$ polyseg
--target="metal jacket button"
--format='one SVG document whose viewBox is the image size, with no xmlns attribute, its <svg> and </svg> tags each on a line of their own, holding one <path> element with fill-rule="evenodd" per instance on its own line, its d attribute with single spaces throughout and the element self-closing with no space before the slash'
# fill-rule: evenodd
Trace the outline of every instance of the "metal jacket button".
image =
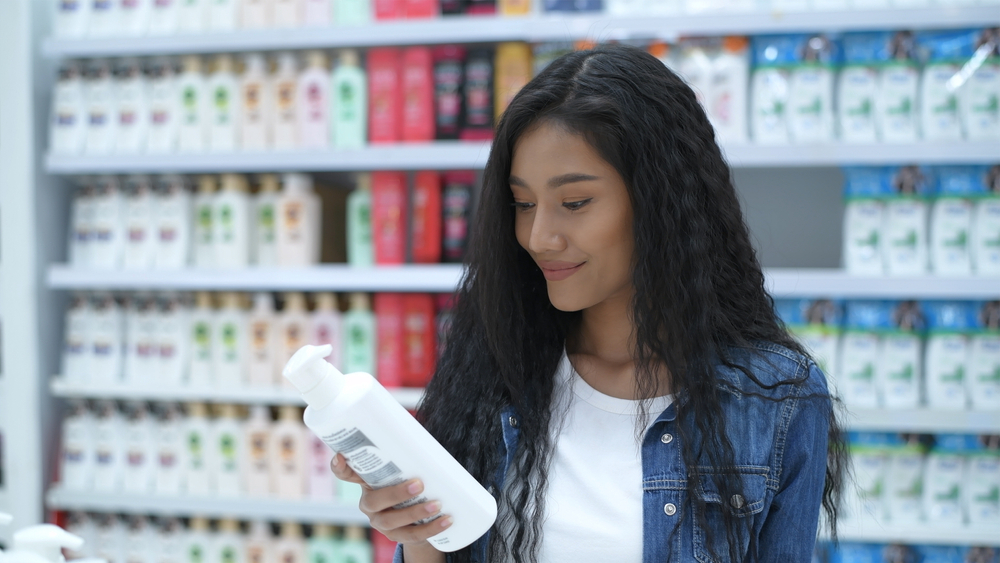
<svg viewBox="0 0 1000 563">
<path fill-rule="evenodd" d="M 514 416 L 510 416 L 509 419 L 509 423 L 513 428 L 517 428 L 518 426 L 518 421 Z"/>
<path fill-rule="evenodd" d="M 676 507 L 673 503 L 669 503 L 664 506 L 664 510 L 665 514 L 669 516 L 673 516 L 676 512 Z"/>
<path fill-rule="evenodd" d="M 669 444 L 673 441 L 673 437 L 671 434 L 667 433 L 661 436 L 661 442 L 665 444 Z"/>
<path fill-rule="evenodd" d="M 730 502 L 731 506 L 735 509 L 740 509 L 744 507 L 745 503 L 744 499 L 741 495 L 737 494 L 731 497 Z"/>
</svg>

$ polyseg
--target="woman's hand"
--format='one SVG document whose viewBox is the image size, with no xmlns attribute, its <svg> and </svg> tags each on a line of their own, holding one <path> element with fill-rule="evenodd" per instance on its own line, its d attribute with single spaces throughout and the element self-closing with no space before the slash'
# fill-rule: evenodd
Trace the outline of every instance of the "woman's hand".
<svg viewBox="0 0 1000 563">
<path fill-rule="evenodd" d="M 414 522 L 439 514 L 441 506 L 438 501 L 431 501 L 395 510 L 393 506 L 413 498 L 423 492 L 423 485 L 420 480 L 414 479 L 395 485 L 377 490 L 373 489 L 360 478 L 347 464 L 343 456 L 337 452 L 331 463 L 331 468 L 336 477 L 341 480 L 360 484 L 362 488 L 362 495 L 359 505 L 360 510 L 369 518 L 372 527 L 380 532 L 391 540 L 404 545 L 408 555 L 411 551 L 418 552 L 437 553 L 444 560 L 443 555 L 432 547 L 426 540 L 451 526 L 453 520 L 448 516 L 443 516 L 424 524 L 413 526 Z"/>
</svg>

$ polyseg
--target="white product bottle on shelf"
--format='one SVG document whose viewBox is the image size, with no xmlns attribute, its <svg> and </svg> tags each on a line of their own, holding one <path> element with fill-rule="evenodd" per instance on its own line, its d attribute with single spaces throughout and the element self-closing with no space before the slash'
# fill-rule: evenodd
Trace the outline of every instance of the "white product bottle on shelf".
<svg viewBox="0 0 1000 563">
<path fill-rule="evenodd" d="M 198 516 L 191 518 L 189 522 L 188 527 L 183 539 L 183 547 L 184 561 L 189 563 L 200 562 L 209 562 L 213 561 L 211 555 L 213 540 L 208 519 Z"/>
<path fill-rule="evenodd" d="M 159 336 L 157 331 L 159 324 L 159 310 L 157 300 L 150 294 L 134 294 L 129 298 L 125 316 L 126 340 L 125 361 L 123 383 L 128 386 L 140 388 L 147 388 L 163 383 L 158 379 L 160 363 L 158 346 Z"/>
<path fill-rule="evenodd" d="M 240 136 L 239 126 L 241 113 L 240 106 L 242 99 L 240 95 L 239 85 L 235 72 L 233 57 L 227 54 L 222 54 L 215 57 L 213 61 L 213 70 L 208 79 L 209 104 L 209 150 L 216 152 L 232 152 L 238 147 Z M 235 3 L 231 0 L 230 4 Z"/>
<path fill-rule="evenodd" d="M 185 490 L 186 494 L 201 496 L 214 494 L 214 480 L 211 471 L 213 464 L 212 455 L 214 451 L 211 445 L 212 428 L 208 416 L 208 410 L 205 403 L 187 403 L 187 415 L 184 432 L 185 453 L 184 458 Z"/>
<path fill-rule="evenodd" d="M 289 52 L 282 52 L 277 55 L 275 71 L 273 75 L 273 84 L 274 102 L 271 120 L 273 124 L 273 148 L 280 150 L 296 149 L 298 142 L 297 101 L 298 65 L 295 55 Z"/>
<path fill-rule="evenodd" d="M 124 554 L 122 550 L 123 544 L 124 528 L 119 516 L 115 514 L 93 514 L 92 519 L 94 523 L 94 540 L 91 552 L 94 557 L 110 562 L 123 560 Z"/>
<path fill-rule="evenodd" d="M 94 241 L 93 237 L 94 233 L 95 191 L 94 186 L 88 181 L 77 190 L 72 202 L 71 215 L 69 253 L 70 265 L 75 268 L 88 268 L 91 262 L 90 254 Z"/>
<path fill-rule="evenodd" d="M 119 25 L 120 34 L 134 37 L 146 35 L 150 25 L 150 20 L 152 9 L 157 0 L 128 0 L 120 2 Z"/>
<path fill-rule="evenodd" d="M 748 118 L 749 62 L 747 39 L 741 37 L 725 37 L 722 41 L 722 49 L 712 62 L 711 78 L 705 102 L 714 127 L 722 143 L 745 144 L 748 138 Z"/>
<path fill-rule="evenodd" d="M 177 33 L 182 34 L 187 34 L 202 33 L 208 30 L 209 26 L 209 3 L 214 0 L 174 0 L 178 1 L 177 12 Z"/>
<path fill-rule="evenodd" d="M 946 45 L 952 41 L 940 41 L 932 39 L 928 42 L 931 52 L 930 58 L 924 66 L 921 78 L 920 99 L 921 127 L 924 139 L 928 141 L 957 141 L 963 138 L 962 120 L 959 108 L 959 92 L 948 84 L 961 69 L 961 64 L 954 59 L 967 57 L 954 52 Z"/>
<path fill-rule="evenodd" d="M 145 555 L 148 554 L 152 543 L 156 538 L 152 523 L 148 517 L 140 515 L 128 515 L 125 519 L 125 527 L 123 551 L 124 555 L 122 561 L 135 562 L 141 562 L 145 561 Z"/>
<path fill-rule="evenodd" d="M 893 447 L 889 451 L 885 482 L 886 488 L 886 498 L 888 517 L 895 523 L 905 526 L 912 526 L 921 522 L 923 514 L 922 489 L 924 478 L 925 458 L 923 449 L 917 442 Z"/>
<path fill-rule="evenodd" d="M 318 196 L 314 193 L 312 178 L 306 174 L 291 173 L 283 175 L 284 187 L 278 198 L 276 208 L 276 225 L 278 265 L 285 267 L 304 267 L 314 265 L 319 262 L 321 215 L 322 205 Z"/>
<path fill-rule="evenodd" d="M 189 265 L 191 256 L 193 212 L 192 198 L 187 181 L 184 177 L 173 175 L 159 177 L 154 180 L 154 189 L 156 213 L 153 227 L 155 242 L 153 266 L 155 270 L 177 270 L 185 268 Z"/>
<path fill-rule="evenodd" d="M 678 72 L 691 88 L 705 112 L 709 112 L 706 99 L 710 89 L 712 66 L 712 62 L 704 45 L 693 42 L 689 44 L 681 43 Z"/>
<path fill-rule="evenodd" d="M 338 64 L 331 76 L 331 110 L 330 114 L 332 143 L 334 147 L 340 149 L 362 148 L 367 142 L 367 121 L 368 111 L 367 84 L 365 72 L 361 67 L 358 52 L 352 49 L 346 49 L 340 52 Z"/>
<path fill-rule="evenodd" d="M 985 193 L 976 199 L 974 214 L 971 245 L 975 269 L 977 275 L 996 276 L 1000 275 L 1000 165 L 990 167 L 984 176 L 984 183 Z"/>
<path fill-rule="evenodd" d="M 840 361 L 840 373 L 837 377 L 838 389 L 842 395 L 844 403 L 851 408 L 877 408 L 879 404 L 876 375 L 881 345 L 879 336 L 873 329 L 874 322 L 871 318 L 875 313 L 871 313 L 872 304 L 858 304 L 850 303 L 848 307 L 848 325 L 842 338 Z M 855 315 L 855 311 L 860 309 L 868 313 Z"/>
<path fill-rule="evenodd" d="M 904 301 L 894 305 L 892 317 L 894 328 L 882 334 L 876 369 L 876 381 L 879 387 L 883 405 L 886 409 L 914 409 L 920 405 L 922 362 L 922 340 L 919 332 L 923 327 L 918 305 L 912 301 Z"/>
<path fill-rule="evenodd" d="M 270 81 L 267 75 L 267 61 L 262 53 L 252 53 L 244 56 L 243 61 L 244 70 L 239 79 L 241 103 L 240 131 L 240 149 L 250 151 L 258 151 L 267 149 L 271 146 L 272 126 L 271 120 L 274 116 L 274 98 L 272 94 Z"/>
<path fill-rule="evenodd" d="M 273 14 L 274 18 L 273 22 L 274 27 L 284 28 L 299 27 L 302 22 L 302 4 L 303 0 L 274 0 Z"/>
<path fill-rule="evenodd" d="M 119 17 L 120 13 L 119 2 L 111 0 L 92 0 L 87 29 L 87 34 L 91 37 L 108 37 L 120 34 L 120 24 Z"/>
<path fill-rule="evenodd" d="M 884 252 L 886 273 L 890 275 L 918 275 L 926 273 L 928 265 L 928 227 L 929 205 L 926 200 L 925 177 L 921 169 L 915 166 L 907 166 L 899 169 L 893 176 L 891 183 L 893 195 L 885 201 Z"/>
<path fill-rule="evenodd" d="M 158 524 L 156 532 L 157 536 L 156 552 L 160 554 L 159 563 L 182 563 L 186 561 L 186 554 L 184 551 L 184 541 L 185 531 L 183 523 L 179 518 L 173 517 L 162 517 L 157 519 Z"/>
<path fill-rule="evenodd" d="M 67 414 L 62 423 L 62 448 L 60 458 L 61 484 L 67 489 L 78 491 L 91 491 L 93 484 L 93 477 L 95 462 L 95 450 L 93 425 L 94 421 L 85 400 L 77 399 L 69 402 Z"/>
<path fill-rule="evenodd" d="M 269 407 L 264 405 L 252 405 L 250 409 L 250 415 L 244 426 L 244 454 L 243 463 L 247 495 L 251 497 L 267 497 L 271 495 L 271 476 L 273 461 L 272 439 L 271 434 L 272 421 Z"/>
<path fill-rule="evenodd" d="M 240 21 L 242 29 L 259 29 L 269 27 L 273 19 L 273 8 L 274 0 L 243 0 L 240 5 Z"/>
<path fill-rule="evenodd" d="M 1000 411 L 1000 301 L 989 301 L 976 304 L 974 329 L 969 336 L 969 367 L 967 377 L 967 390 L 972 409 L 983 411 Z"/>
<path fill-rule="evenodd" d="M 180 14 L 179 5 L 183 0 L 155 0 L 152 6 L 148 34 L 152 36 L 159 36 L 172 35 L 176 33 L 178 28 L 178 19 Z"/>
<path fill-rule="evenodd" d="M 790 99 L 790 73 L 788 66 L 794 58 L 794 52 L 790 52 L 792 46 L 780 45 L 759 45 L 755 42 L 754 52 L 756 66 L 751 77 L 750 124 L 753 141 L 758 144 L 785 144 L 789 142 L 788 110 Z"/>
<path fill-rule="evenodd" d="M 291 405 L 285 405 L 279 408 L 279 418 L 272 428 L 270 449 L 273 461 L 271 465 L 271 490 L 279 499 L 300 499 L 304 497 L 306 486 L 307 446 L 305 429 L 301 423 L 301 412 L 299 408 Z"/>
<path fill-rule="evenodd" d="M 151 60 L 147 66 L 147 101 L 149 113 L 147 121 L 148 130 L 145 147 L 146 152 L 157 154 L 176 151 L 180 118 L 180 100 L 177 92 L 178 80 L 175 62 L 168 58 L 159 58 Z"/>
<path fill-rule="evenodd" d="M 302 0 L 302 22 L 305 27 L 322 27 L 331 25 L 331 13 L 332 3 L 327 0 Z"/>
<path fill-rule="evenodd" d="M 94 455 L 93 492 L 119 492 L 122 487 L 122 479 L 124 468 L 124 452 L 121 428 L 122 424 L 121 417 L 116 406 L 113 401 L 104 400 L 95 402 L 93 430 Z"/>
<path fill-rule="evenodd" d="M 359 173 L 357 177 L 357 186 L 347 198 L 347 245 L 348 263 L 353 267 L 371 267 L 374 262 L 374 251 L 372 217 L 371 175 L 367 173 Z"/>
<path fill-rule="evenodd" d="M 246 177 L 238 174 L 222 174 L 222 190 L 215 197 L 212 215 L 212 241 L 215 257 L 214 263 L 215 267 L 231 269 L 246 268 L 250 262 L 250 199 Z"/>
<path fill-rule="evenodd" d="M 307 563 L 307 547 L 306 542 L 302 534 L 301 526 L 297 523 L 293 522 L 282 522 L 280 534 L 274 545 L 273 552 L 276 556 L 275 560 L 284 563 Z"/>
<path fill-rule="evenodd" d="M 299 389 L 308 405 L 304 417 L 305 424 L 335 451 L 344 455 L 353 469 L 370 480 L 368 484 L 376 489 L 417 477 L 423 480 L 425 491 L 416 502 L 437 499 L 441 502 L 443 513 L 454 516 L 454 526 L 428 539 L 436 549 L 453 552 L 470 544 L 481 536 L 496 520 L 496 504 L 494 499 L 370 374 L 358 373 L 345 376 L 323 359 L 331 350 L 327 347 L 308 346 L 297 352 L 282 373 Z"/>
<path fill-rule="evenodd" d="M 74 61 L 65 61 L 60 65 L 58 79 L 53 94 L 50 128 L 50 147 L 53 154 L 78 154 L 83 150 L 87 128 L 87 106 L 85 102 L 84 84 L 79 64 Z"/>
<path fill-rule="evenodd" d="M 56 38 L 64 39 L 79 38 L 86 35 L 91 11 L 91 0 L 63 0 L 58 2 L 53 2 L 55 9 L 53 21 L 54 34 Z"/>
<path fill-rule="evenodd" d="M 284 294 L 284 308 L 278 316 L 278 349 L 276 367 L 280 369 L 300 347 L 308 343 L 308 339 L 312 337 L 311 321 L 307 308 L 304 294 L 296 292 L 288 292 Z M 283 386 L 288 386 L 287 382 L 280 380 Z"/>
<path fill-rule="evenodd" d="M 112 176 L 103 176 L 96 179 L 93 186 L 91 237 L 87 254 L 89 266 L 97 269 L 112 270 L 121 268 L 125 234 L 123 217 L 124 203 L 118 179 Z"/>
<path fill-rule="evenodd" d="M 875 117 L 876 98 L 878 94 L 878 69 L 875 65 L 878 38 L 873 34 L 850 34 L 844 38 L 845 62 L 838 75 L 836 98 L 838 102 L 836 107 L 840 138 L 847 143 L 873 143 L 877 141 Z"/>
<path fill-rule="evenodd" d="M 943 167 L 938 170 L 938 189 L 931 213 L 930 226 L 930 260 L 933 273 L 940 275 L 968 277 L 972 272 L 971 235 L 974 205 L 970 198 L 973 190 L 972 183 L 976 181 L 975 169 L 952 167 Z"/>
<path fill-rule="evenodd" d="M 833 141 L 834 137 L 834 68 L 830 60 L 831 42 L 826 36 L 817 35 L 808 39 L 804 48 L 805 64 L 798 65 L 792 69 L 789 78 L 789 97 L 788 120 L 792 141 L 797 144 L 821 143 Z"/>
<path fill-rule="evenodd" d="M 171 403 L 163 403 L 159 408 L 157 419 L 155 423 L 153 440 L 156 450 L 154 485 L 153 490 L 156 495 L 175 496 L 183 493 L 186 474 L 184 461 L 186 453 L 185 433 L 185 424 L 178 405 Z"/>
<path fill-rule="evenodd" d="M 87 154 L 96 155 L 103 155 L 112 153 L 116 144 L 115 97 L 115 88 L 109 60 L 93 60 L 87 65 L 85 70 L 84 93 L 87 121 L 84 150 Z"/>
<path fill-rule="evenodd" d="M 123 182 L 125 232 L 123 258 L 123 268 L 129 270 L 150 270 L 153 264 L 156 248 L 155 217 L 159 215 L 150 178 L 146 176 L 134 175 L 126 178 Z"/>
<path fill-rule="evenodd" d="M 209 91 L 203 71 L 201 58 L 196 55 L 187 55 L 182 58 L 182 70 L 177 80 L 177 93 L 179 100 L 178 150 L 182 152 L 204 152 L 208 147 L 208 129 L 210 109 Z"/>
<path fill-rule="evenodd" d="M 858 275 L 878 276 L 883 274 L 884 268 L 883 256 L 885 215 L 885 207 L 882 181 L 877 177 L 872 177 L 869 169 L 849 169 L 844 172 L 847 178 L 845 185 L 845 208 L 843 233 L 844 239 L 844 266 L 848 273 Z"/>
<path fill-rule="evenodd" d="M 334 501 L 336 494 L 336 486 L 337 480 L 331 470 L 331 462 L 335 453 L 317 436 L 311 434 L 308 441 L 309 459 L 307 493 L 309 499 L 314 500 Z"/>
<path fill-rule="evenodd" d="M 928 406 L 933 410 L 953 411 L 965 409 L 967 405 L 966 382 L 968 367 L 969 342 L 966 333 L 969 328 L 968 307 L 965 303 L 945 302 L 933 302 L 926 306 L 929 310 L 929 330 L 926 347 L 925 372 L 926 395 Z"/>
<path fill-rule="evenodd" d="M 299 136 L 298 145 L 303 148 L 316 149 L 329 147 L 330 127 L 330 74 L 327 57 L 324 52 L 316 50 L 306 51 L 306 67 L 300 75 L 296 91 L 298 96 L 296 104 Z"/>
<path fill-rule="evenodd" d="M 115 107 L 116 133 L 115 152 L 121 154 L 133 154 L 142 152 L 146 144 L 148 132 L 149 105 L 147 97 L 148 85 L 143 68 L 138 60 L 129 58 L 117 62 L 114 67 L 115 85 Z"/>
<path fill-rule="evenodd" d="M 329 344 L 332 348 L 331 354 L 326 360 L 335 366 L 343 365 L 343 320 L 339 310 L 336 294 L 323 292 L 316 294 L 316 305 L 311 322 L 313 335 L 310 339 L 311 344 L 319 346 Z"/>
<path fill-rule="evenodd" d="M 250 523 L 250 530 L 246 540 L 246 554 L 245 559 L 246 563 L 269 563 L 276 560 L 272 549 L 274 542 L 270 524 L 261 520 L 256 520 Z"/>
<path fill-rule="evenodd" d="M 239 419 L 239 414 L 237 406 L 232 404 L 219 405 L 218 416 L 213 423 L 213 440 L 212 447 L 216 450 L 212 456 L 215 461 L 215 466 L 212 472 L 215 482 L 215 491 L 219 496 L 236 497 L 242 495 L 244 491 L 243 466 L 244 434 L 243 426 Z"/>
<path fill-rule="evenodd" d="M 247 315 L 243 306 L 241 294 L 234 292 L 222 293 L 221 308 L 216 312 L 213 339 L 213 365 L 214 385 L 220 389 L 235 390 L 245 389 L 247 382 L 247 362 L 246 353 L 248 348 L 247 327 Z"/>
<path fill-rule="evenodd" d="M 966 479 L 965 472 L 965 437 L 961 435 L 943 435 L 936 435 L 936 446 L 927 454 L 923 486 L 923 507 L 926 521 L 934 526 L 953 528 L 962 526 L 964 522 L 964 499 L 966 495 L 963 491 Z"/>
<path fill-rule="evenodd" d="M 962 116 L 963 128 L 969 140 L 993 140 L 1000 139 L 1000 108 L 996 102 L 1000 86 L 1000 59 L 997 52 L 997 38 L 992 40 L 992 55 L 969 77 L 960 91 L 960 108 Z M 989 52 L 989 40 L 983 36 L 979 41 L 984 43 L 977 48 L 976 52 Z M 982 32 L 985 37 L 987 30 Z"/>
<path fill-rule="evenodd" d="M 363 293 L 351 293 L 350 298 L 350 308 L 343 316 L 343 361 L 344 371 L 349 373 L 356 372 L 373 373 L 377 365 L 376 321 L 368 295 Z"/>
<path fill-rule="evenodd" d="M 214 226 L 217 191 L 217 177 L 210 175 L 203 175 L 198 177 L 198 187 L 193 199 L 194 207 L 193 246 L 193 265 L 197 268 L 216 268 L 216 246 L 214 242 L 215 230 Z"/>
<path fill-rule="evenodd" d="M 212 31 L 231 31 L 236 30 L 239 26 L 240 0 L 215 0 L 210 2 L 208 9 L 208 28 Z"/>
<path fill-rule="evenodd" d="M 248 318 L 248 354 L 247 361 L 248 383 L 251 387 L 264 388 L 270 388 L 277 382 L 276 378 L 279 366 L 275 357 L 277 351 L 278 331 L 277 321 L 272 296 L 268 293 L 258 293 L 254 295 L 253 306 Z"/>
<path fill-rule="evenodd" d="M 1000 487 L 1000 444 L 994 436 L 988 443 L 980 446 L 971 451 L 967 459 L 966 485 L 963 489 L 967 508 L 969 525 L 977 529 L 995 529 L 1000 523 L 1000 501 L 997 497 L 996 492 Z"/>
<path fill-rule="evenodd" d="M 89 365 L 89 381 L 94 384 L 103 386 L 120 384 L 122 375 L 124 339 L 124 322 L 122 310 L 115 298 L 110 294 L 101 293 L 94 296 L 91 301 L 91 340 L 92 348 Z"/>
<path fill-rule="evenodd" d="M 224 519 L 219 522 L 219 530 L 214 539 L 213 556 L 208 561 L 217 561 L 221 563 L 238 562 L 242 563 L 246 559 L 245 550 L 245 542 L 238 522 L 233 519 Z"/>
<path fill-rule="evenodd" d="M 65 337 L 62 361 L 62 372 L 64 380 L 77 384 L 86 383 L 90 377 L 90 365 L 93 352 L 92 333 L 92 312 L 89 297 L 83 293 L 75 293 L 65 316 Z"/>
<path fill-rule="evenodd" d="M 259 266 L 266 267 L 273 267 L 278 265 L 278 258 L 277 207 L 279 198 L 279 187 L 277 175 L 265 174 L 260 176 L 260 189 L 253 199 L 253 240 L 251 244 L 254 263 Z"/>
<path fill-rule="evenodd" d="M 206 292 L 197 292 L 195 306 L 191 314 L 190 325 L 190 357 L 189 382 L 192 387 L 204 389 L 214 384 L 213 365 L 213 353 L 216 337 L 214 329 L 216 312 L 213 308 L 211 293 Z"/>
<path fill-rule="evenodd" d="M 891 60 L 881 65 L 876 100 L 876 122 L 882 142 L 903 143 L 917 141 L 919 128 L 918 95 L 920 76 L 918 68 L 913 56 L 913 41 L 911 32 L 896 32 L 891 39 Z"/>
<path fill-rule="evenodd" d="M 65 530 L 69 533 L 79 537 L 84 541 L 83 547 L 76 549 L 65 549 L 64 552 L 66 557 L 72 560 L 77 559 L 81 559 L 89 556 L 93 548 L 95 531 L 92 520 L 85 512 L 79 511 L 71 511 L 66 514 L 66 519 Z"/>
<path fill-rule="evenodd" d="M 140 402 L 130 402 L 125 404 L 125 422 L 123 430 L 124 454 L 123 491 L 130 494 L 148 494 L 152 491 L 155 484 L 156 470 L 156 449 L 154 439 L 155 435 L 151 420 L 145 404 Z"/>
</svg>

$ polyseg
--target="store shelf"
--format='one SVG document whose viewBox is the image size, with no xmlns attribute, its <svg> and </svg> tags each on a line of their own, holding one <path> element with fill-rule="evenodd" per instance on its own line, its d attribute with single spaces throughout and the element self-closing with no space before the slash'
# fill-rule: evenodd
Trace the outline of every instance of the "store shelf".
<svg viewBox="0 0 1000 563">
<path fill-rule="evenodd" d="M 70 382 L 56 375 L 50 382 L 50 390 L 53 396 L 65 398 L 82 398 L 168 402 L 184 402 L 197 401 L 218 403 L 284 405 L 292 405 L 305 406 L 299 393 L 292 389 L 280 388 L 251 388 L 232 390 L 209 388 L 197 388 L 177 386 L 169 387 L 144 387 L 117 385 L 85 384 Z M 410 410 L 415 409 L 421 397 L 423 390 L 418 388 L 396 388 L 388 390 L 404 407 Z"/>
<path fill-rule="evenodd" d="M 812 297 L 851 298 L 950 299 L 968 300 L 1000 298 L 1000 277 L 944 277 L 931 275 L 907 277 L 869 277 L 850 275 L 839 269 L 766 269 L 767 287 L 775 298 Z"/>
<path fill-rule="evenodd" d="M 366 26 L 257 30 L 192 35 L 63 39 L 48 38 L 42 45 L 42 54 L 48 58 L 157 55 L 172 54 L 260 51 L 325 48 L 454 43 L 487 43 L 518 40 L 533 42 L 585 39 L 673 38 L 683 35 L 761 34 L 819 31 L 980 27 L 1000 22 L 995 6 L 935 6 L 935 8 L 790 12 L 772 11 L 686 14 L 652 17 L 613 17 L 605 14 L 575 15 L 556 14 L 517 18 L 467 16 L 393 22 L 377 22 Z"/>
<path fill-rule="evenodd" d="M 390 266 L 362 268 L 331 264 L 302 269 L 264 269 L 254 268 L 242 270 L 118 271 L 83 270 L 61 265 L 50 266 L 48 273 L 48 286 L 54 289 L 152 290 L 263 291 L 291 291 L 450 292 L 455 290 L 463 273 L 462 265 L 453 264 Z"/>
<path fill-rule="evenodd" d="M 288 171 L 323 172 L 378 170 L 422 170 L 483 169 L 490 150 L 490 144 L 481 142 L 439 141 L 432 143 L 375 145 L 356 150 L 239 152 L 202 154 L 64 155 L 49 154 L 46 158 L 46 172 L 57 175 L 151 173 L 283 172 Z M 883 144 L 863 145 L 836 143 L 809 145 L 760 146 L 756 145 L 734 145 L 726 147 L 724 151 L 731 166 L 737 168 L 783 167 L 808 167 L 854 165 L 877 165 L 919 163 L 924 165 L 943 164 L 977 164 L 994 162 L 1000 158 L 1000 142 L 954 142 L 945 143 Z"/>
<path fill-rule="evenodd" d="M 234 518 L 244 520 L 292 521 L 346 525 L 369 525 L 369 520 L 357 507 L 340 505 L 333 501 L 297 501 L 266 499 L 143 495 L 119 493 L 79 492 L 67 490 L 55 485 L 46 495 L 47 508 L 55 510 L 79 510 L 133 514 L 179 516 L 202 516 L 210 518 Z"/>
<path fill-rule="evenodd" d="M 920 524 L 905 526 L 880 523 L 870 519 L 857 521 L 843 520 L 838 521 L 838 533 L 840 541 L 856 542 L 889 543 L 952 546 L 981 546 L 1000 547 L 1000 534 L 997 529 L 984 527 L 978 528 L 963 527 L 959 528 L 938 525 Z"/>
<path fill-rule="evenodd" d="M 859 431 L 906 432 L 915 433 L 953 433 L 976 434 L 1000 434 L 1000 412 L 958 411 L 951 412 L 930 410 L 925 408 L 900 410 L 886 409 L 861 409 L 848 407 L 848 412 L 843 422 L 852 430 Z"/>
</svg>

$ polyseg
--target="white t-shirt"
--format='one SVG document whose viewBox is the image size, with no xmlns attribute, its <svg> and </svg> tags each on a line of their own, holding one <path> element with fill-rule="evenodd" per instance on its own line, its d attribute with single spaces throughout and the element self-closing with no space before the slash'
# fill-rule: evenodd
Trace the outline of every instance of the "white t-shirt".
<svg viewBox="0 0 1000 563">
<path fill-rule="evenodd" d="M 539 557 L 541 563 L 572 563 L 641 562 L 643 553 L 642 474 L 641 450 L 636 438 L 635 416 L 639 411 L 639 401 L 620 399 L 599 393 L 575 372 L 565 352 L 556 373 L 553 423 L 554 449 L 551 460 Z M 672 403 L 672 395 L 654 398 L 649 407 L 645 429 Z"/>
</svg>

